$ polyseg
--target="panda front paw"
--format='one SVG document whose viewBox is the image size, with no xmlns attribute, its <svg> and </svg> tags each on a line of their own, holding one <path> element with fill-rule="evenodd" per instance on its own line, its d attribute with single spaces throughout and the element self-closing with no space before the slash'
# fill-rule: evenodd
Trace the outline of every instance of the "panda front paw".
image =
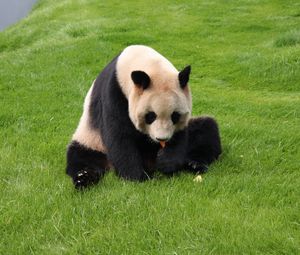
<svg viewBox="0 0 300 255">
<path fill-rule="evenodd" d="M 158 157 L 156 163 L 156 168 L 161 172 L 168 175 L 172 175 L 173 174 L 179 170 L 179 165 L 174 160 L 163 157 Z"/>
<path fill-rule="evenodd" d="M 100 179 L 101 175 L 96 171 L 88 169 L 84 169 L 82 170 L 77 172 L 77 173 L 73 178 L 73 182 L 75 186 L 76 189 L 82 189 L 87 188 L 87 187 L 98 183 Z"/>
<path fill-rule="evenodd" d="M 208 170 L 208 165 L 197 161 L 191 160 L 189 161 L 188 161 L 186 166 L 187 168 L 187 170 L 192 171 L 190 172 L 202 174 L 207 172 Z"/>
<path fill-rule="evenodd" d="M 157 154 L 156 163 L 156 169 L 162 173 L 166 175 L 172 176 L 173 174 L 177 173 L 181 170 L 183 169 L 184 164 L 184 160 L 185 160 L 181 153 L 177 153 L 179 152 L 170 148 L 163 148 L 165 149 L 160 149 Z"/>
</svg>

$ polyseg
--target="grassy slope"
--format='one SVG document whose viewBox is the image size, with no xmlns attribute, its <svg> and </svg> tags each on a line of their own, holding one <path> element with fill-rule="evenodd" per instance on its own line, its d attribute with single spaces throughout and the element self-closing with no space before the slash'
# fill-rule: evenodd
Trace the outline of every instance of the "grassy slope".
<svg viewBox="0 0 300 255">
<path fill-rule="evenodd" d="M 298 1 L 180 1 L 102 1 L 58 1 L 42 0 L 27 18 L 0 34 L 0 237 L 0 254 L 108 254 L 283 254 L 300 254 L 300 228 L 299 211 L 300 183 L 299 172 L 300 120 L 300 6 Z M 194 184 L 192 175 L 184 174 L 172 179 L 160 178 L 140 184 L 121 181 L 112 174 L 107 175 L 101 184 L 83 193 L 76 192 L 64 171 L 66 146 L 81 114 L 83 98 L 91 83 L 103 66 L 128 44 L 148 44 L 164 54 L 179 68 L 191 63 L 193 70 L 191 81 L 194 103 L 194 114 L 212 114 L 218 119 L 223 139 L 224 153 L 221 160 L 213 165 L 201 184 Z"/>
</svg>

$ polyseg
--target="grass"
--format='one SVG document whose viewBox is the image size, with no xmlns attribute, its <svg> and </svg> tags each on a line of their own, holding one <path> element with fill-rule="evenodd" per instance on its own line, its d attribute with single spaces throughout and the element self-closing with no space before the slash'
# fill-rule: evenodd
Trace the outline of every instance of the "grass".
<svg viewBox="0 0 300 255">
<path fill-rule="evenodd" d="M 251 1 L 127 1 L 59 1 L 41 0 L 26 19 L 0 33 L 0 237 L 0 254 L 300 254 L 300 173 L 300 46 L 299 42 L 300 6 L 297 0 Z M 100 184 L 84 192 L 76 192 L 64 171 L 66 147 L 81 115 L 83 99 L 91 83 L 100 71 L 117 53 L 129 44 L 145 44 L 154 48 L 170 59 L 179 69 L 188 64 L 192 65 L 191 85 L 193 93 L 193 115 L 209 114 L 215 116 L 219 122 L 224 150 L 221 159 L 209 169 L 202 183 L 193 183 L 193 175 L 185 174 L 169 179 L 160 177 L 144 183 L 133 183 L 120 180 L 110 172 Z"/>
</svg>

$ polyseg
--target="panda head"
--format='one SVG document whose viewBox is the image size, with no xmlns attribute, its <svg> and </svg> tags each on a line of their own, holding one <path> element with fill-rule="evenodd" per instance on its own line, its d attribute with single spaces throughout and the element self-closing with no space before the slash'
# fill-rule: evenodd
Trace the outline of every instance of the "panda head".
<svg viewBox="0 0 300 255">
<path fill-rule="evenodd" d="M 188 84 L 191 67 L 188 66 L 179 72 L 172 70 L 172 72 L 164 73 L 164 75 L 155 73 L 149 74 L 144 71 L 138 70 L 131 71 L 131 78 L 134 88 L 128 96 L 129 108 L 129 115 L 131 120 L 136 128 L 143 133 L 149 135 L 152 140 L 156 142 L 169 141 L 176 132 L 185 128 L 186 127 L 191 114 L 191 97 Z"/>
</svg>

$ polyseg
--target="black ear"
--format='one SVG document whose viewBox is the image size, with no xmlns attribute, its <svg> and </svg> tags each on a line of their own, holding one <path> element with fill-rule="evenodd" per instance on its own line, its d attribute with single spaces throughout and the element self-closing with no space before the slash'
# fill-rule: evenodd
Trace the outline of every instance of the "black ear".
<svg viewBox="0 0 300 255">
<path fill-rule="evenodd" d="M 131 73 L 131 77 L 136 86 L 141 87 L 139 88 L 147 89 L 149 87 L 150 83 L 150 78 L 145 72 L 141 71 L 134 71 Z"/>
<path fill-rule="evenodd" d="M 187 84 L 189 80 L 189 76 L 191 71 L 191 67 L 190 65 L 186 67 L 181 71 L 179 72 L 178 77 L 181 88 L 184 88 Z"/>
</svg>

